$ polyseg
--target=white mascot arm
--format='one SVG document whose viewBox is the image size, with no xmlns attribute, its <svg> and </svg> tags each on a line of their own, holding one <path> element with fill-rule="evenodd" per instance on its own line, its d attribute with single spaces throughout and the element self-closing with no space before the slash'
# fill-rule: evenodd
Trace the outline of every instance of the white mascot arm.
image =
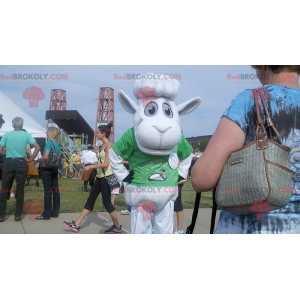
<svg viewBox="0 0 300 300">
<path fill-rule="evenodd" d="M 188 175 L 189 168 L 191 164 L 191 161 L 193 156 L 191 153 L 190 156 L 185 159 L 181 160 L 179 165 L 178 168 L 178 174 L 185 179 L 187 179 Z"/>
<path fill-rule="evenodd" d="M 109 154 L 110 165 L 112 170 L 118 181 L 121 181 L 126 178 L 129 173 L 129 172 L 123 164 L 123 158 L 115 153 L 115 152 L 111 147 Z"/>
</svg>

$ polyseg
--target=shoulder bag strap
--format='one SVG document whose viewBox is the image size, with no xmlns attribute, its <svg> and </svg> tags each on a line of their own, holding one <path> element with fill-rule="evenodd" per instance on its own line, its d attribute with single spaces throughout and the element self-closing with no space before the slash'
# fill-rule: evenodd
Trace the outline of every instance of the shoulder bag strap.
<svg viewBox="0 0 300 300">
<path fill-rule="evenodd" d="M 104 149 L 101 150 L 103 151 L 107 152 L 105 151 L 106 147 L 112 142 L 108 142 L 106 146 L 105 145 Z M 103 167 L 102 169 L 104 176 L 105 178 L 106 176 L 105 172 Z M 99 155 L 100 162 L 102 165 L 102 159 L 101 161 L 100 152 L 101 152 L 100 150 Z"/>
<path fill-rule="evenodd" d="M 102 165 L 102 160 L 100 154 L 101 150 L 99 153 L 100 164 L 101 163 Z M 105 171 L 103 167 L 102 169 L 104 176 L 105 178 L 106 176 Z M 103 151 L 103 150 L 102 149 L 102 151 Z"/>
<path fill-rule="evenodd" d="M 253 89 L 252 91 L 254 96 L 255 102 L 256 112 L 257 116 L 256 131 L 256 137 L 257 149 L 259 150 L 263 150 L 267 148 L 267 144 L 265 136 L 266 135 L 266 131 L 261 117 L 259 104 L 258 101 L 258 97 L 257 93 L 258 91 L 257 89 Z"/>
<path fill-rule="evenodd" d="M 53 150 L 53 155 L 57 156 L 55 155 L 57 155 L 56 152 L 56 148 L 55 150 L 54 144 L 52 140 L 50 140 L 51 144 L 52 152 Z"/>
<path fill-rule="evenodd" d="M 106 145 L 103 150 L 106 152 L 106 149 L 109 144 L 111 144 L 113 143 L 109 141 Z"/>
<path fill-rule="evenodd" d="M 274 132 L 277 137 L 279 142 L 281 143 L 281 137 L 274 124 L 271 117 L 268 109 L 266 103 L 263 93 L 262 94 L 261 90 L 257 90 L 258 93 L 261 99 L 264 109 L 266 115 L 266 119 L 267 123 L 270 133 L 270 137 L 273 141 L 273 136 L 272 131 Z"/>
</svg>

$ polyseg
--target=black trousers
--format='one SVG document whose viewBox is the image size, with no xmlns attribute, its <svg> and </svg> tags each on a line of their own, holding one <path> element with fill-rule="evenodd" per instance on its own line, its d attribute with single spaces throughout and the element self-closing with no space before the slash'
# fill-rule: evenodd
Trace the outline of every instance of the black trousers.
<svg viewBox="0 0 300 300">
<path fill-rule="evenodd" d="M 24 200 L 24 190 L 27 173 L 27 164 L 24 159 L 20 158 L 21 159 L 5 159 L 3 168 L 2 177 L 2 187 L 0 191 L 0 217 L 4 217 L 6 213 L 6 208 L 7 200 L 9 196 L 13 181 L 15 179 L 17 184 L 16 197 L 16 207 L 15 216 L 21 216 L 23 210 Z"/>
<path fill-rule="evenodd" d="M 84 207 L 84 208 L 88 210 L 93 211 L 94 205 L 96 200 L 100 193 L 101 192 L 104 207 L 109 212 L 107 213 L 111 213 L 116 210 L 115 209 L 111 202 L 111 193 L 110 188 L 106 179 L 107 178 L 97 178 L 94 183 L 91 190 L 90 194 Z"/>
<path fill-rule="evenodd" d="M 183 186 L 183 184 L 179 184 L 181 185 L 178 185 L 178 196 L 174 204 L 174 211 L 177 212 L 183 211 L 182 201 L 181 198 L 181 194 Z"/>
<path fill-rule="evenodd" d="M 44 207 L 45 209 L 42 215 L 44 218 L 58 217 L 59 213 L 60 205 L 60 194 L 58 184 L 58 169 L 43 169 L 42 172 L 42 177 L 44 188 Z M 52 196 L 53 198 L 53 206 L 52 203 Z"/>
</svg>

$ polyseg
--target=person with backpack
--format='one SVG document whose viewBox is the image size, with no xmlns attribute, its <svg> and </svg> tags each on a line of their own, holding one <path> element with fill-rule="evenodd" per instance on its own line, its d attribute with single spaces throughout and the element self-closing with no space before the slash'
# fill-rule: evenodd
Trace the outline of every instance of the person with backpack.
<svg viewBox="0 0 300 300">
<path fill-rule="evenodd" d="M 44 187 L 44 212 L 35 219 L 40 220 L 50 220 L 50 217 L 57 218 L 59 214 L 60 204 L 60 196 L 58 182 L 58 168 L 42 168 L 42 179 Z M 53 127 L 49 127 L 47 132 L 47 136 L 48 140 L 45 146 L 43 156 L 35 162 L 40 163 L 47 160 L 51 156 L 53 155 L 55 150 L 57 158 L 60 160 L 61 147 L 62 143 L 61 141 L 60 132 L 57 128 Z"/>
</svg>

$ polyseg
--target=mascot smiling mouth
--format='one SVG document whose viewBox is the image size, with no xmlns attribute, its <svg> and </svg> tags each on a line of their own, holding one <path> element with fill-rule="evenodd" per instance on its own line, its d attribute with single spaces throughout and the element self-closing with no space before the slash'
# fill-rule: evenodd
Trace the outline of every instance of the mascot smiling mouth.
<svg viewBox="0 0 300 300">
<path fill-rule="evenodd" d="M 159 168 L 158 173 L 153 174 L 148 177 L 148 181 L 166 181 L 168 178 L 167 171 L 164 169 L 160 169 Z"/>
</svg>

